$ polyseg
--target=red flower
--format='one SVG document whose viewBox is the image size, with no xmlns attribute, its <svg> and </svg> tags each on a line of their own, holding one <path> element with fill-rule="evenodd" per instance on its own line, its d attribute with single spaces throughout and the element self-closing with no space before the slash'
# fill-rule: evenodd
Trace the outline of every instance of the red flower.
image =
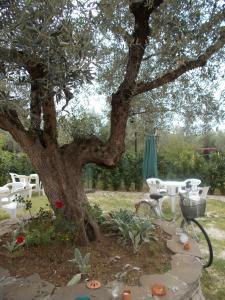
<svg viewBox="0 0 225 300">
<path fill-rule="evenodd" d="M 25 239 L 25 237 L 23 236 L 18 236 L 16 239 L 16 244 L 20 244 L 24 243 Z"/>
<path fill-rule="evenodd" d="M 64 205 L 64 203 L 60 200 L 56 200 L 55 203 L 55 208 L 62 208 Z"/>
</svg>

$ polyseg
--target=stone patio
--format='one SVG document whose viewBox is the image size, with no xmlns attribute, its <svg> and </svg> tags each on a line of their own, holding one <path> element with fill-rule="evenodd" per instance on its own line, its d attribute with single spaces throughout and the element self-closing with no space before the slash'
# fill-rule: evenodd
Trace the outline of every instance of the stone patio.
<svg viewBox="0 0 225 300">
<path fill-rule="evenodd" d="M 171 235 L 171 239 L 166 242 L 168 247 L 174 254 L 171 263 L 171 269 L 164 274 L 144 275 L 140 278 L 141 286 L 124 286 L 120 282 L 118 294 L 121 295 L 123 289 L 131 289 L 132 300 L 141 300 L 154 299 L 151 295 L 151 288 L 153 284 L 158 283 L 164 284 L 167 288 L 167 292 L 166 296 L 159 298 L 165 300 L 203 300 L 205 299 L 201 292 L 199 280 L 201 276 L 202 268 L 199 258 L 200 256 L 198 245 L 191 241 L 191 250 L 184 250 L 176 234 L 176 227 L 170 223 L 159 220 L 155 222 L 167 233 Z M 37 273 L 25 278 L 11 277 L 8 271 L 0 267 L 0 300 L 60 300 L 64 299 L 69 300 L 74 300 L 75 296 L 88 295 L 91 299 L 102 300 L 108 300 L 112 299 L 110 288 L 110 283 L 105 287 L 95 290 L 87 289 L 84 283 L 68 287 L 56 287 L 52 284 L 41 279 Z M 16 221 L 12 222 L 7 220 L 0 223 L 0 237 L 7 232 L 10 232 L 15 225 Z M 120 296 L 116 299 L 121 300 Z"/>
</svg>

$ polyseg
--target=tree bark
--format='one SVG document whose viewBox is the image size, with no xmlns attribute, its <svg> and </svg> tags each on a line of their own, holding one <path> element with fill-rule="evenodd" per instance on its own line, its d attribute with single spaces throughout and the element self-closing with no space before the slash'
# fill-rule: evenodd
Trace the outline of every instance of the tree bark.
<svg viewBox="0 0 225 300">
<path fill-rule="evenodd" d="M 61 200 L 64 205 L 62 209 L 65 219 L 76 222 L 77 228 L 75 235 L 77 243 L 85 245 L 90 241 L 100 239 L 100 233 L 98 225 L 88 211 L 87 208 L 88 201 L 81 181 L 81 175 L 82 167 L 80 163 L 79 157 L 77 157 L 76 161 L 70 159 L 70 157 L 66 156 L 62 150 L 53 143 L 49 144 L 47 148 L 42 146 L 38 140 L 33 145 L 29 145 L 26 151 L 37 173 L 38 173 L 43 185 L 47 196 L 53 209 L 55 210 L 55 204 L 56 200 Z"/>
</svg>

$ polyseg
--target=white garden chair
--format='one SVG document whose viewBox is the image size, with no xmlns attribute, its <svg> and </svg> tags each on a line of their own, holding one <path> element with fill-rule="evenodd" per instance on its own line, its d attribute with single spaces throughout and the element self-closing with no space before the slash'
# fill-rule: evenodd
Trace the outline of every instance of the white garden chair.
<svg viewBox="0 0 225 300">
<path fill-rule="evenodd" d="M 20 175 L 15 173 L 9 173 L 11 177 L 13 185 L 18 183 L 23 184 L 28 190 L 29 188 L 29 200 L 32 196 L 32 192 L 37 190 L 36 189 L 36 187 L 38 192 L 39 190 L 39 179 L 33 183 L 31 182 L 33 179 L 36 180 L 36 176 L 39 176 L 36 174 L 32 174 L 28 176 L 24 175 Z M 37 187 L 38 185 L 38 189 Z"/>
<path fill-rule="evenodd" d="M 192 191 L 193 193 L 194 191 L 198 192 L 199 190 L 198 186 L 201 184 L 201 180 L 199 179 L 186 179 L 184 182 L 186 186 L 187 191 L 188 189 Z"/>
<path fill-rule="evenodd" d="M 16 218 L 16 211 L 18 207 L 22 207 L 24 205 L 22 205 L 17 202 L 13 202 L 13 200 L 15 200 L 17 196 L 21 195 L 22 197 L 27 198 L 29 195 L 29 189 L 23 183 L 19 182 L 12 182 L 14 183 L 9 183 L 0 188 L 0 207 L 6 212 L 10 215 L 10 218 Z"/>
<path fill-rule="evenodd" d="M 31 193 L 34 191 L 34 192 L 38 192 L 39 197 L 40 196 L 41 190 L 41 185 L 40 183 L 38 174 L 30 174 L 29 177 L 29 186 L 32 188 Z"/>
<path fill-rule="evenodd" d="M 164 186 L 163 181 L 157 178 L 148 178 L 146 181 L 150 190 L 151 195 L 152 194 L 155 194 L 166 193 L 167 191 Z"/>
</svg>

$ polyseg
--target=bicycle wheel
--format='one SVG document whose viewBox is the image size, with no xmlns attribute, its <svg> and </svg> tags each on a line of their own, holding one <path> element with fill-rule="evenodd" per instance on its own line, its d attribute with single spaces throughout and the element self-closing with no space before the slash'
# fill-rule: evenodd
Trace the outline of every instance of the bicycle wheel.
<svg viewBox="0 0 225 300">
<path fill-rule="evenodd" d="M 150 202 L 144 201 L 140 201 L 136 206 L 136 212 L 139 217 L 151 219 L 152 218 L 156 218 L 157 216 L 156 210 L 155 210 L 154 206 Z"/>
<path fill-rule="evenodd" d="M 204 268 L 208 267 L 212 264 L 213 260 L 213 249 L 209 238 L 204 228 L 203 227 L 197 220 L 193 219 L 183 219 L 182 223 L 181 224 L 181 228 L 194 240 L 198 243 L 201 253 L 202 256 L 201 261 Z"/>
<path fill-rule="evenodd" d="M 174 218 L 174 214 L 171 209 L 171 202 L 170 198 L 166 196 L 159 200 L 160 201 L 159 205 L 161 214 L 163 219 L 165 219 L 167 221 L 172 221 Z"/>
</svg>

